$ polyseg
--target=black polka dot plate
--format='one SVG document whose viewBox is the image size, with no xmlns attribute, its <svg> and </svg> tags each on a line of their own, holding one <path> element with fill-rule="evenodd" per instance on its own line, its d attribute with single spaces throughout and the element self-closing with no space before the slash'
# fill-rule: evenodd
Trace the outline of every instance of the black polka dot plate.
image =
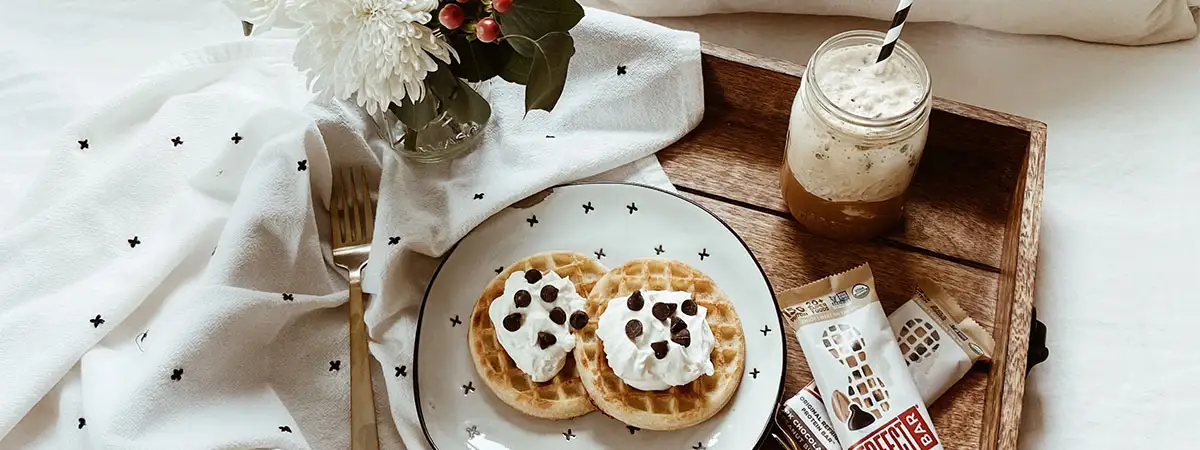
<svg viewBox="0 0 1200 450">
<path fill-rule="evenodd" d="M 672 193 L 641 185 L 613 183 L 587 183 L 558 186 L 533 206 L 506 208 L 481 224 L 458 243 L 436 272 L 426 292 L 418 325 L 414 374 L 414 386 L 420 420 L 431 446 L 440 450 L 468 448 L 495 450 L 628 449 L 633 448 L 735 450 L 753 449 L 764 441 L 782 392 L 785 349 L 781 320 L 769 281 L 747 246 L 735 232 L 705 208 Z M 482 289 L 505 265 L 529 255 L 550 250 L 568 250 L 591 255 L 610 268 L 634 258 L 657 256 L 680 260 L 708 274 L 731 299 L 742 322 L 747 348 L 745 370 L 738 393 L 720 413 L 704 423 L 679 431 L 663 432 L 636 429 L 597 412 L 569 420 L 553 421 L 524 416 L 495 397 L 477 376 L 467 343 L 471 310 Z"/>
</svg>

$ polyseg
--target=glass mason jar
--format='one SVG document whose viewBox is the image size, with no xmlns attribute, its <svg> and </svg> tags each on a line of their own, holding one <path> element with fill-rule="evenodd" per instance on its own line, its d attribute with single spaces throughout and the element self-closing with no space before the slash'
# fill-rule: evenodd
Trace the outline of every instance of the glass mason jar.
<svg viewBox="0 0 1200 450">
<path fill-rule="evenodd" d="M 908 190 L 925 145 L 932 102 L 930 77 L 923 61 L 908 44 L 899 41 L 888 61 L 875 64 L 884 33 L 861 30 L 842 33 L 830 38 L 815 51 L 808 64 L 793 103 L 781 176 L 782 195 L 791 213 L 806 230 L 837 240 L 864 240 L 885 233 L 902 218 Z"/>
</svg>

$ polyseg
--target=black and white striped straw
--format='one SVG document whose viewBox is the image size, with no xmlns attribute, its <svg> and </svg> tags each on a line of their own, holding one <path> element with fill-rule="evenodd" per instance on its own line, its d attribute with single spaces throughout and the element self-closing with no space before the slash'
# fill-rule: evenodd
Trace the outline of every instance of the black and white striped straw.
<svg viewBox="0 0 1200 450">
<path fill-rule="evenodd" d="M 877 61 L 877 63 L 885 61 L 893 52 L 895 46 L 912 5 L 913 0 L 900 0 L 897 10 L 894 15 L 892 22 L 883 41 Z"/>
</svg>

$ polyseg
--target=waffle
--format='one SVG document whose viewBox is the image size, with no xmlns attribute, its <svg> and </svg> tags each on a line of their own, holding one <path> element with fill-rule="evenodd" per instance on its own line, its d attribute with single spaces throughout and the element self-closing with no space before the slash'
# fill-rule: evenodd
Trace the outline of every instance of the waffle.
<svg viewBox="0 0 1200 450">
<path fill-rule="evenodd" d="M 606 414 L 629 425 L 650 430 L 676 430 L 699 424 L 712 417 L 726 405 L 740 385 L 745 364 L 745 339 L 740 321 L 730 300 L 709 277 L 682 262 L 657 258 L 633 260 L 609 272 L 591 290 L 586 307 L 589 317 L 589 324 L 578 332 L 574 353 L 584 385 L 598 408 Z M 626 385 L 608 365 L 603 346 L 596 334 L 598 320 L 611 298 L 621 302 L 637 289 L 683 291 L 692 293 L 694 301 L 708 310 L 706 319 L 716 340 L 711 357 L 715 370 L 712 376 L 704 375 L 690 383 L 660 391 L 642 391 Z"/>
<path fill-rule="evenodd" d="M 931 355 L 940 348 L 940 335 L 932 324 L 920 318 L 914 318 L 908 320 L 901 328 L 898 339 L 901 352 L 909 365 L 918 363 Z"/>
<path fill-rule="evenodd" d="M 517 367 L 496 338 L 496 331 L 487 313 L 492 300 L 503 294 L 505 281 L 512 273 L 535 269 L 545 273 L 552 270 L 562 277 L 570 279 L 579 294 L 585 297 L 607 269 L 597 261 L 584 255 L 571 252 L 548 252 L 530 256 L 512 264 L 489 283 L 474 306 L 469 329 L 469 345 L 477 373 L 494 394 L 507 404 L 527 415 L 548 419 L 567 419 L 583 415 L 595 409 L 581 383 L 572 354 L 568 353 L 564 368 L 548 382 L 535 382 Z"/>
<path fill-rule="evenodd" d="M 867 362 L 867 355 L 864 350 L 865 342 L 860 331 L 851 325 L 835 324 L 829 326 L 822 334 L 822 342 L 831 355 L 849 369 L 851 373 L 847 378 L 846 398 L 849 402 L 843 406 L 835 405 L 835 416 L 848 423 L 848 428 L 852 431 L 864 428 L 882 417 L 883 413 L 889 410 L 889 396 L 886 387 Z"/>
</svg>

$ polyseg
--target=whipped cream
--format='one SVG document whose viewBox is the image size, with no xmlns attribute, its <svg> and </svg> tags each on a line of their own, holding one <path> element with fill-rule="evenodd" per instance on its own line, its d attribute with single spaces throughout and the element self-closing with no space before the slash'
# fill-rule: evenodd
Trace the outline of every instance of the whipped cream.
<svg viewBox="0 0 1200 450">
<path fill-rule="evenodd" d="M 631 311 L 629 296 L 610 299 L 598 322 L 597 336 L 603 343 L 607 361 L 617 375 L 629 386 L 646 391 L 655 391 L 690 383 L 702 375 L 711 375 L 715 372 L 710 356 L 715 344 L 715 338 L 706 320 L 707 309 L 691 301 L 685 309 L 684 302 L 692 299 L 689 293 L 678 291 L 638 291 L 643 299 L 641 307 Z M 680 333 L 672 333 L 672 323 L 681 320 L 688 335 L 686 346 L 681 345 Z M 664 321 L 655 317 L 654 304 L 674 305 Z M 634 320 L 639 321 L 641 330 L 634 336 L 627 329 Z"/>
<path fill-rule="evenodd" d="M 504 293 L 492 301 L 489 308 L 489 316 L 495 328 L 498 341 L 520 370 L 527 374 L 536 382 L 544 382 L 553 378 L 564 365 L 567 354 L 573 350 L 576 340 L 570 329 L 572 313 L 584 311 L 586 300 L 578 294 L 572 282 L 561 277 L 552 271 L 543 274 L 535 270 L 512 273 L 505 283 Z M 558 290 L 556 299 L 550 303 L 543 298 L 543 289 L 548 286 Z M 551 319 L 555 308 L 561 308 L 563 312 L 561 324 Z M 553 337 L 553 342 L 543 347 L 550 340 L 539 335 L 546 332 Z M 520 315 L 519 321 L 511 320 L 511 315 Z M 516 323 L 520 325 L 513 331 L 509 328 Z M 518 296 L 524 297 L 528 303 L 518 300 Z M 530 282 L 536 272 L 537 279 Z"/>
</svg>

